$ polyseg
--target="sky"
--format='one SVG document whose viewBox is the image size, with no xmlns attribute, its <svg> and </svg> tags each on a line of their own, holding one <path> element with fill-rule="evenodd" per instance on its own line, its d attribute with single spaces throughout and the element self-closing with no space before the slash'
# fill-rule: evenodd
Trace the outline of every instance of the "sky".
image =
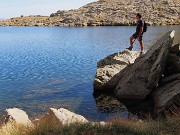
<svg viewBox="0 0 180 135">
<path fill-rule="evenodd" d="M 76 9 L 82 6 L 91 2 L 98 1 L 96 0 L 0 0 L 0 18 L 6 19 L 9 18 L 14 17 L 18 17 L 22 15 L 26 16 L 33 15 L 48 15 L 48 16 L 52 13 L 54 13 L 59 10 L 63 10 Z"/>
</svg>

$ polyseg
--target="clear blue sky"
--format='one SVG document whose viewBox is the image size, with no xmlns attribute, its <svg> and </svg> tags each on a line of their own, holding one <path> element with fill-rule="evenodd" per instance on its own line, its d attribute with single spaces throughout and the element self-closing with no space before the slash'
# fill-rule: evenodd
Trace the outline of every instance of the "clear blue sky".
<svg viewBox="0 0 180 135">
<path fill-rule="evenodd" d="M 50 14 L 55 12 L 59 10 L 63 10 L 74 9 L 78 8 L 86 4 L 98 0 L 0 0 L 0 18 L 6 18 L 15 17 L 23 15 L 50 15 Z"/>
</svg>

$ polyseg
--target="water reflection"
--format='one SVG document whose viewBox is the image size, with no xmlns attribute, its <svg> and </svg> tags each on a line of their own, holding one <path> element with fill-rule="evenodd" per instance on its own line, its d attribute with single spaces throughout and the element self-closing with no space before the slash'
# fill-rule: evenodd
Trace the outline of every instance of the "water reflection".
<svg viewBox="0 0 180 135">
<path fill-rule="evenodd" d="M 110 113 L 123 112 L 127 112 L 127 110 L 126 106 L 119 101 L 117 99 L 112 96 L 103 94 L 103 95 L 94 94 L 93 93 L 96 104 L 96 106 L 99 111 L 103 113 Z"/>
<path fill-rule="evenodd" d="M 153 108 L 153 102 L 151 98 L 149 96 L 148 98 L 143 100 L 144 101 L 134 100 L 119 100 L 112 96 L 112 95 L 105 94 L 101 94 L 93 93 L 96 104 L 97 109 L 102 113 L 110 114 L 113 113 L 115 114 L 108 118 L 114 117 L 118 117 L 129 118 L 133 119 L 136 118 L 145 118 L 149 115 L 153 116 L 154 115 Z"/>
</svg>

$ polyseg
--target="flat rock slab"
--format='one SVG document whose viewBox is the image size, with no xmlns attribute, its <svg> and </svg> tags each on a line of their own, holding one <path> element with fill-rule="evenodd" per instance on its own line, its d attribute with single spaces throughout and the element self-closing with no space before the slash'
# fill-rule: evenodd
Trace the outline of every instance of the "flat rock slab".
<svg viewBox="0 0 180 135">
<path fill-rule="evenodd" d="M 33 125 L 31 121 L 28 117 L 28 116 L 25 111 L 21 110 L 17 108 L 12 108 L 4 110 L 6 111 L 5 122 L 7 122 L 5 123 L 14 121 L 17 122 L 19 124 L 21 124 L 27 126 L 32 126 Z"/>
<path fill-rule="evenodd" d="M 97 63 L 97 68 L 96 75 L 94 81 L 94 88 L 95 92 L 103 92 L 107 90 L 111 90 L 116 87 L 117 84 L 119 80 L 119 76 L 120 77 L 118 73 L 128 65 L 134 63 L 135 59 L 140 55 L 138 52 L 126 50 L 125 51 L 117 53 L 115 53 L 101 60 Z"/>
</svg>

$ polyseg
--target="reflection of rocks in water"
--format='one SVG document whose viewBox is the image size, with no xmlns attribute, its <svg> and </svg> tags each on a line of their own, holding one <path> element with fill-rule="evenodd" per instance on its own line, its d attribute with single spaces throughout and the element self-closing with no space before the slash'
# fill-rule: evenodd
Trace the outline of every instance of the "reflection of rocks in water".
<svg viewBox="0 0 180 135">
<path fill-rule="evenodd" d="M 153 116 L 153 102 L 150 97 L 146 97 L 148 98 L 144 100 L 139 101 L 141 100 L 118 100 L 112 96 L 107 94 L 99 95 L 101 94 L 95 94 L 94 92 L 94 96 L 96 103 L 96 105 L 99 111 L 101 111 L 103 113 L 118 113 L 116 114 L 122 113 L 126 113 L 128 115 L 127 118 L 134 119 L 139 119 L 137 118 L 143 119 L 149 117 L 149 115 Z"/>
<path fill-rule="evenodd" d="M 144 100 L 121 100 L 121 101 L 126 107 L 129 113 L 137 116 L 142 119 L 142 118 L 149 117 L 149 115 L 153 116 L 154 110 L 153 105 L 154 107 L 153 103 L 154 104 L 151 98 L 152 97 L 148 97 Z"/>
<path fill-rule="evenodd" d="M 95 102 L 96 100 L 96 105 L 99 111 L 103 112 L 104 113 L 109 113 L 122 112 L 126 112 L 127 110 L 125 106 L 115 98 L 111 96 L 105 95 L 98 95 L 94 94 Z"/>
</svg>

